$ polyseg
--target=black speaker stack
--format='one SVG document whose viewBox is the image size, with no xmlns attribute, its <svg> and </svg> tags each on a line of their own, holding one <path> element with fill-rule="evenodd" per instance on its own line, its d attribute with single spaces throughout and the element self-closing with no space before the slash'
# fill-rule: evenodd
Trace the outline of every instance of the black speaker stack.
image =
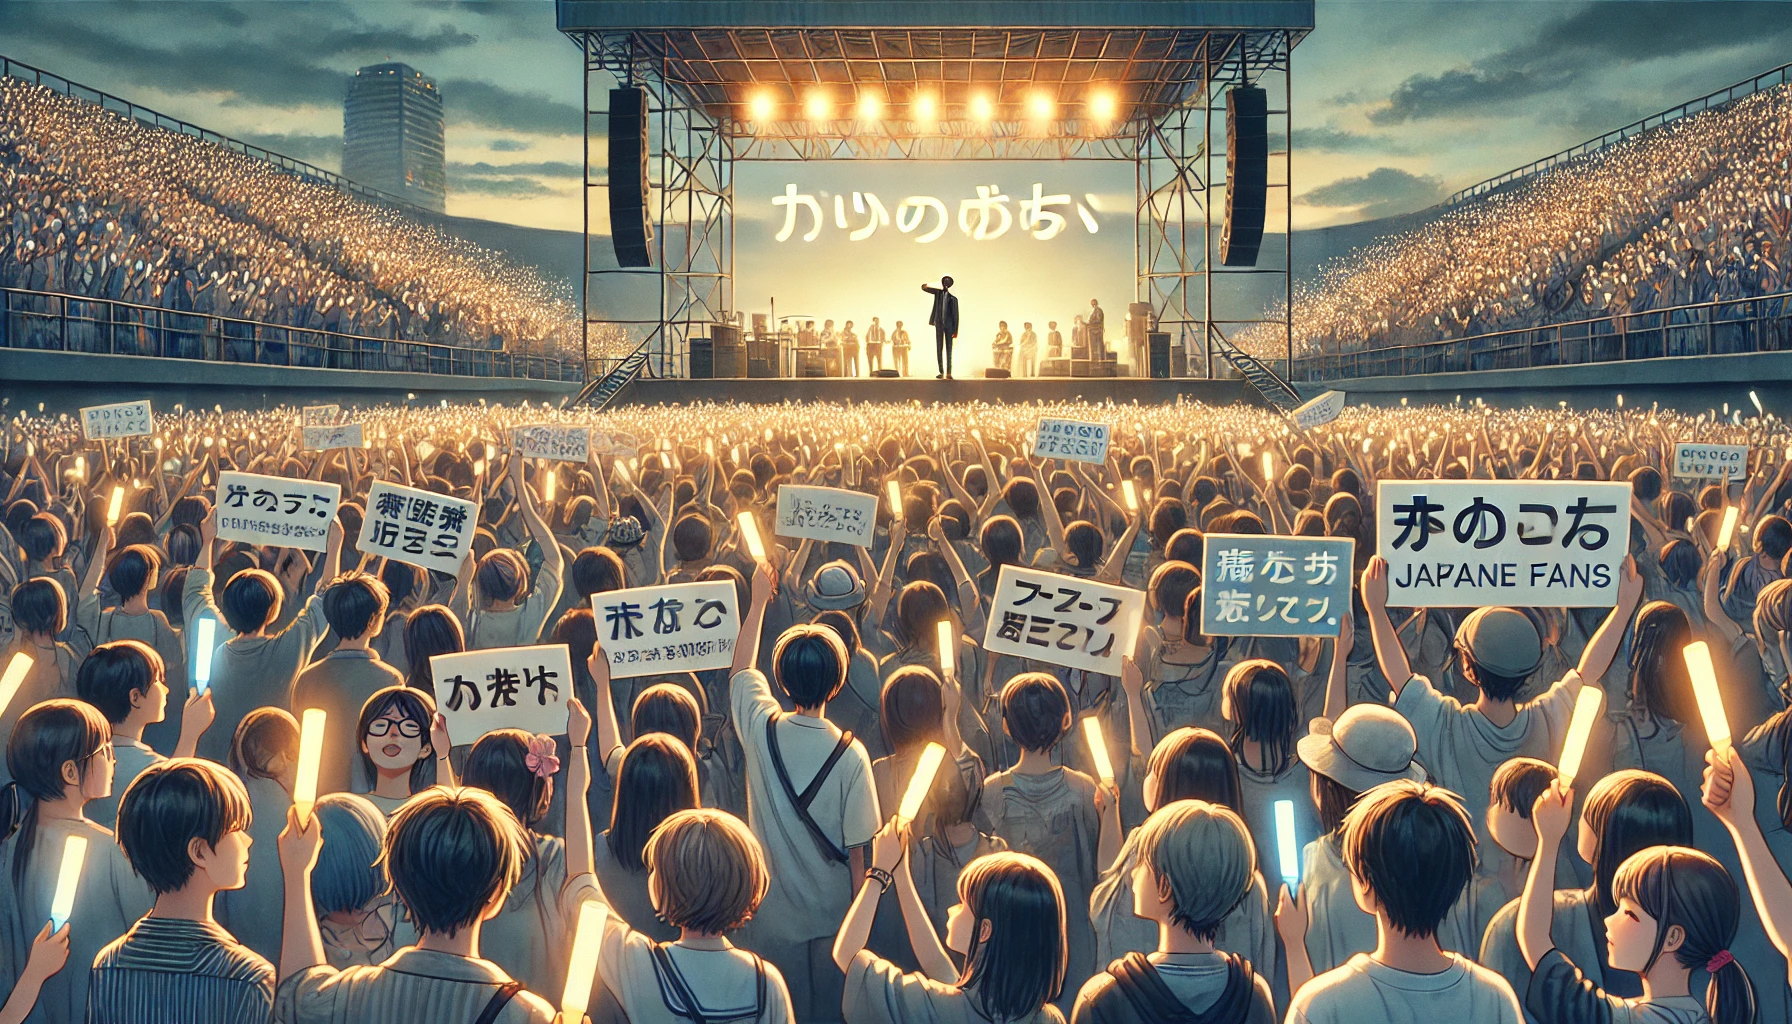
<svg viewBox="0 0 1792 1024">
<path fill-rule="evenodd" d="M 1221 240 L 1221 263 L 1226 266 L 1252 266 L 1256 264 L 1265 224 L 1267 196 L 1268 155 L 1268 103 L 1266 90 L 1253 86 L 1236 86 L 1227 91 L 1227 163 L 1228 183 L 1224 223 Z"/>
<path fill-rule="evenodd" d="M 625 87 L 611 90 L 608 129 L 608 193 L 612 243 L 619 266 L 627 268 L 652 266 L 650 252 L 653 230 L 648 207 L 650 195 L 648 176 L 648 111 L 646 94 L 641 88 Z"/>
</svg>

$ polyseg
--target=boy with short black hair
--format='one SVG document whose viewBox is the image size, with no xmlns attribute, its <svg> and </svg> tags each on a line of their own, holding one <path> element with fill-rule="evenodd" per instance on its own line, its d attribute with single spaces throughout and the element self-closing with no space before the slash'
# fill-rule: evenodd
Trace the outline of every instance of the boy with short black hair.
<svg viewBox="0 0 1792 1024">
<path fill-rule="evenodd" d="M 318 783 L 318 795 L 348 791 L 369 792 L 376 780 L 367 778 L 355 739 L 355 723 L 365 702 L 381 689 L 405 683 L 404 677 L 381 659 L 371 646 L 385 624 L 389 598 L 385 585 L 376 577 L 351 571 L 330 582 L 321 599 L 324 616 L 339 642 L 334 650 L 305 669 L 293 683 L 288 707 L 298 716 L 311 707 L 326 711 L 325 734 Z"/>
<path fill-rule="evenodd" d="M 211 761 L 179 757 L 148 767 L 133 781 L 119 804 L 117 841 L 134 870 L 156 894 L 155 908 L 96 956 L 88 985 L 88 1021 L 123 1022 L 145 1019 L 151 1006 L 155 1020 L 196 1024 L 267 1021 L 272 1017 L 275 976 L 274 966 L 238 941 L 212 918 L 215 893 L 243 886 L 248 859 L 251 812 L 247 790 L 234 775 Z"/>
<path fill-rule="evenodd" d="M 1377 920 L 1378 944 L 1373 954 L 1358 953 L 1343 965 L 1318 976 L 1294 993 L 1287 1024 L 1346 1024 L 1371 1019 L 1392 1024 L 1520 1024 L 1520 1004 L 1505 979 L 1461 955 L 1444 951 L 1437 942 L 1437 931 L 1469 883 L 1475 865 L 1476 843 L 1471 822 L 1456 795 L 1427 783 L 1405 780 L 1382 784 L 1362 794 L 1346 816 L 1342 846 L 1356 902 Z"/>
<path fill-rule="evenodd" d="M 149 767 L 167 759 L 144 741 L 145 727 L 164 721 L 170 693 L 162 660 L 152 646 L 137 640 L 119 640 L 99 645 L 81 665 L 77 678 L 78 697 L 100 711 L 110 723 L 115 764 L 112 795 L 88 801 L 85 814 L 96 823 L 111 826 L 118 816 L 119 803 L 132 780 Z M 190 699 L 182 710 L 180 732 L 172 757 L 192 757 L 198 740 L 212 720 L 210 696 Z"/>
</svg>

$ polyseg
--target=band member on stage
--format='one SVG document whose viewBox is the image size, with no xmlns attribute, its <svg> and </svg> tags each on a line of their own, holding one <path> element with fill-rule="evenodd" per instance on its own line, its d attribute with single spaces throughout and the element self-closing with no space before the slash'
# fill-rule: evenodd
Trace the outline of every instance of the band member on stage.
<svg viewBox="0 0 1792 1024">
<path fill-rule="evenodd" d="M 839 336 L 842 354 L 842 375 L 848 377 L 858 377 L 860 368 L 859 357 L 859 339 L 853 328 L 853 321 L 846 321 Z"/>
<path fill-rule="evenodd" d="M 1047 345 L 1048 353 L 1048 358 L 1055 359 L 1063 358 L 1063 335 L 1059 330 L 1056 320 L 1048 323 Z"/>
<path fill-rule="evenodd" d="M 867 374 L 872 374 L 882 369 L 882 353 L 886 335 L 877 317 L 873 317 L 864 335 Z"/>
<path fill-rule="evenodd" d="M 897 321 L 891 336 L 892 351 L 894 367 L 901 376 L 906 377 L 909 373 L 909 367 L 908 358 L 911 345 L 910 338 L 901 321 Z"/>
<path fill-rule="evenodd" d="M 1023 322 L 1023 331 L 1019 340 L 1019 376 L 1030 377 L 1036 375 L 1036 366 L 1038 343 L 1038 338 L 1032 324 Z"/>
<path fill-rule="evenodd" d="M 1091 359 L 1101 359 L 1106 351 L 1104 333 L 1105 315 L 1096 298 L 1090 300 L 1091 310 L 1087 316 L 1086 325 Z"/>
<path fill-rule="evenodd" d="M 936 357 L 938 368 L 935 379 L 951 379 L 952 346 L 959 329 L 959 309 L 957 297 L 950 292 L 953 281 L 950 276 L 941 277 L 941 285 L 937 288 L 923 283 L 922 290 L 934 296 L 928 324 L 936 329 Z"/>
<path fill-rule="evenodd" d="M 826 376 L 832 377 L 839 376 L 841 370 L 839 340 L 833 322 L 830 318 L 824 322 L 819 338 L 822 350 Z"/>
<path fill-rule="evenodd" d="M 1014 340 L 1005 320 L 999 321 L 997 334 L 992 344 L 993 363 L 995 368 L 1003 370 L 1012 370 Z"/>
</svg>

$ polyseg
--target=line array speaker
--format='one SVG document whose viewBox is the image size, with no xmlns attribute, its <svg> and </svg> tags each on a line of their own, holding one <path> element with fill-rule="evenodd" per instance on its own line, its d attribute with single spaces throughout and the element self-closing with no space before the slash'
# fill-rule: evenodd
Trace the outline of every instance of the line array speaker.
<svg viewBox="0 0 1792 1024">
<path fill-rule="evenodd" d="M 1268 164 L 1267 93 L 1261 87 L 1237 86 L 1227 91 L 1227 165 L 1228 183 L 1225 214 L 1221 240 L 1221 263 L 1226 266 L 1252 266 L 1256 264 L 1266 216 Z"/>
<path fill-rule="evenodd" d="M 650 191 L 648 176 L 648 118 L 646 93 L 636 86 L 610 90 L 608 130 L 608 193 L 612 243 L 619 267 L 647 267 L 652 265 L 650 253 L 654 230 L 647 210 Z"/>
</svg>

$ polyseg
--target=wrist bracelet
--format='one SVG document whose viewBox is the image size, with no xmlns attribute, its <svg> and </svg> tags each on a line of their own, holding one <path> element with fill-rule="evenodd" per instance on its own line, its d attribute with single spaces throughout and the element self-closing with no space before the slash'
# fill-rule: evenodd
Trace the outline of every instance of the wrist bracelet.
<svg viewBox="0 0 1792 1024">
<path fill-rule="evenodd" d="M 893 885 L 894 879 L 891 872 L 874 866 L 868 869 L 866 874 L 869 879 L 879 883 L 882 890 L 887 892 Z"/>
</svg>

